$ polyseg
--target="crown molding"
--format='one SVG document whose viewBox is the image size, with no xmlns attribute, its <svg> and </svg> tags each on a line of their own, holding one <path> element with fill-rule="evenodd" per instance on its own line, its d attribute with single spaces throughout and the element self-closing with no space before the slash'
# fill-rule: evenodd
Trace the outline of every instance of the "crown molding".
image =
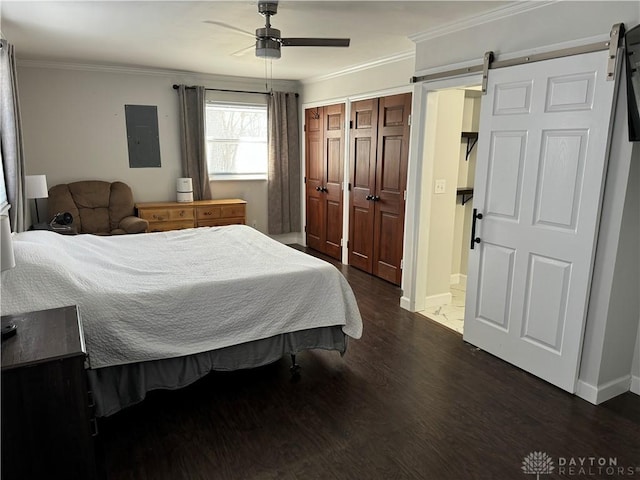
<svg viewBox="0 0 640 480">
<path fill-rule="evenodd" d="M 17 64 L 20 67 L 33 68 L 42 68 L 83 71 L 109 73 L 143 74 L 157 76 L 195 75 L 199 73 L 194 72 L 175 70 L 156 69 L 150 68 L 115 65 L 99 64 L 91 64 L 44 60 L 38 60 L 18 59 Z"/>
<path fill-rule="evenodd" d="M 409 39 L 417 43 L 460 31 L 477 26 L 524 13 L 533 10 L 547 6 L 551 4 L 557 3 L 561 0 L 541 0 L 539 1 L 522 1 L 492 10 L 488 12 L 432 28 L 422 32 L 409 36 Z"/>
<path fill-rule="evenodd" d="M 381 66 L 415 58 L 415 51 L 412 50 L 380 58 L 373 61 L 362 64 L 355 65 L 329 74 L 309 78 L 301 80 L 302 85 L 315 83 L 332 79 Z"/>
<path fill-rule="evenodd" d="M 210 74 L 199 72 L 126 66 L 99 64 L 89 64 L 40 60 L 23 60 L 17 62 L 18 67 L 31 68 L 42 68 L 77 71 L 120 74 L 147 75 L 157 77 L 165 77 L 174 81 L 181 78 L 185 79 L 185 83 L 199 83 L 206 84 L 212 82 L 229 85 L 229 88 L 255 88 L 258 83 L 264 82 L 263 78 L 244 77 Z M 272 84 L 278 88 L 292 88 L 296 90 L 300 82 L 293 80 L 282 80 L 274 79 Z"/>
<path fill-rule="evenodd" d="M 183 77 L 202 80 L 230 82 L 236 86 L 240 83 L 250 85 L 265 79 L 258 78 L 227 76 L 188 71 L 114 65 L 96 64 L 89 64 L 40 60 L 18 59 L 17 66 L 27 68 L 42 68 L 107 73 L 161 76 L 170 78 Z M 354 66 L 328 74 L 301 80 L 274 80 L 274 83 L 288 85 L 288 86 L 319 82 L 392 63 L 414 58 L 414 51 L 408 51 Z"/>
<path fill-rule="evenodd" d="M 562 0 L 537 0 L 535 1 L 522 1 L 495 9 L 489 12 L 439 26 L 408 37 L 411 40 L 415 43 L 424 41 L 473 27 L 530 11 L 561 1 Z M 362 71 L 405 60 L 415 58 L 415 51 L 408 51 L 386 57 L 362 64 L 356 65 L 325 75 L 303 79 L 301 82 L 304 85 L 311 84 L 332 79 Z"/>
</svg>

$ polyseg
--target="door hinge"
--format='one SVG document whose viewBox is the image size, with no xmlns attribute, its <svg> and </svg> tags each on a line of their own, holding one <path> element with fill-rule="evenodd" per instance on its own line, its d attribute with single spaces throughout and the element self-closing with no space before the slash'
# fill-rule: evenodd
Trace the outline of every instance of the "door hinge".
<svg viewBox="0 0 640 480">
<path fill-rule="evenodd" d="M 352 191 L 351 190 L 352 186 L 351 188 L 351 183 L 348 183 L 348 191 Z"/>
<path fill-rule="evenodd" d="M 341 237 L 340 241 L 340 245 L 342 248 L 343 244 L 343 240 Z"/>
<path fill-rule="evenodd" d="M 407 190 L 404 190 L 403 197 L 404 201 L 406 201 L 407 197 Z"/>
<path fill-rule="evenodd" d="M 347 249 L 349 249 L 349 241 L 347 241 Z"/>
<path fill-rule="evenodd" d="M 615 80 L 616 64 L 616 58 L 618 47 L 620 46 L 620 42 L 624 37 L 624 26 L 621 22 L 613 25 L 610 35 L 609 48 L 609 54 L 607 68 L 607 75 L 606 80 L 611 81 Z"/>
<path fill-rule="evenodd" d="M 408 126 L 411 126 L 412 116 L 412 114 L 409 114 L 408 117 Z"/>
<path fill-rule="evenodd" d="M 304 178 L 304 182 L 306 185 L 307 182 L 306 175 Z"/>
<path fill-rule="evenodd" d="M 484 54 L 483 68 L 482 87 L 482 92 L 485 96 L 487 92 L 488 71 L 494 58 L 494 53 L 491 51 L 489 51 Z"/>
<path fill-rule="evenodd" d="M 304 124 L 303 127 L 303 132 L 306 132 L 306 124 Z"/>
<path fill-rule="evenodd" d="M 351 119 L 349 122 L 349 128 L 352 129 L 353 129 L 353 122 Z"/>
<path fill-rule="evenodd" d="M 304 229 L 305 234 L 307 231 L 307 227 L 305 224 Z"/>
<path fill-rule="evenodd" d="M 400 261 L 400 269 L 402 270 L 404 266 L 404 261 L 402 258 Z"/>
</svg>

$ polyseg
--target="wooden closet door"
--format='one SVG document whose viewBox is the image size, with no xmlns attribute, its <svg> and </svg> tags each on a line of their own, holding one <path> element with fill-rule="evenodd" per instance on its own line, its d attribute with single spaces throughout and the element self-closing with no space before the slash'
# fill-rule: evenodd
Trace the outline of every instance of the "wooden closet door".
<svg viewBox="0 0 640 480">
<path fill-rule="evenodd" d="M 342 192 L 344 161 L 344 146 L 345 104 L 338 104 L 323 107 L 324 117 L 324 144 L 323 161 L 324 165 L 323 184 L 321 193 L 324 210 L 324 226 L 323 231 L 325 232 L 324 243 L 322 251 L 333 258 L 341 260 L 342 256 L 341 246 L 343 226 L 343 197 Z"/>
<path fill-rule="evenodd" d="M 351 110 L 350 153 L 351 170 L 350 175 L 349 234 L 349 264 L 369 273 L 373 273 L 373 258 L 374 202 L 370 198 L 375 192 L 376 158 L 378 118 L 378 99 L 370 99 L 352 103 Z"/>
<path fill-rule="evenodd" d="M 323 143 L 324 127 L 323 122 L 324 118 L 323 107 L 305 109 L 305 182 L 306 224 L 305 228 L 307 245 L 315 250 L 322 251 L 326 236 L 324 219 L 325 215 L 324 195 L 321 190 L 324 177 Z"/>
<path fill-rule="evenodd" d="M 405 193 L 407 176 L 409 137 L 409 121 L 411 110 L 411 93 L 379 98 L 377 150 L 374 233 L 373 274 L 395 284 L 400 285 L 402 272 L 401 267 L 404 227 Z"/>
</svg>

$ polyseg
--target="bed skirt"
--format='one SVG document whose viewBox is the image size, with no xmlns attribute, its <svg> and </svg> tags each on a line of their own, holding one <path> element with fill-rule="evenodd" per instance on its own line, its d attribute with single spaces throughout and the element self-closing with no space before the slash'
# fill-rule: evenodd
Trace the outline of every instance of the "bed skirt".
<svg viewBox="0 0 640 480">
<path fill-rule="evenodd" d="M 159 389 L 177 389 L 187 386 L 212 371 L 228 371 L 258 367 L 277 361 L 285 355 L 294 354 L 310 349 L 338 350 L 343 355 L 347 347 L 347 339 L 340 325 L 310 329 L 278 335 L 272 337 L 188 356 L 114 366 L 88 370 L 88 377 L 95 404 L 95 416 L 102 417 L 111 415 L 122 409 L 142 401 L 148 391 Z"/>
</svg>

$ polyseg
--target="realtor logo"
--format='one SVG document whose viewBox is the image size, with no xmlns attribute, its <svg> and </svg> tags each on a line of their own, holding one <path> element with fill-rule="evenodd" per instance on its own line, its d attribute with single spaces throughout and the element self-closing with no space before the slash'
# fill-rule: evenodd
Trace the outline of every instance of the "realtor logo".
<svg viewBox="0 0 640 480">
<path fill-rule="evenodd" d="M 536 474 L 536 480 L 539 480 L 541 474 L 551 474 L 555 468 L 551 457 L 544 452 L 532 452 L 523 459 L 522 471 L 526 474 Z"/>
</svg>

